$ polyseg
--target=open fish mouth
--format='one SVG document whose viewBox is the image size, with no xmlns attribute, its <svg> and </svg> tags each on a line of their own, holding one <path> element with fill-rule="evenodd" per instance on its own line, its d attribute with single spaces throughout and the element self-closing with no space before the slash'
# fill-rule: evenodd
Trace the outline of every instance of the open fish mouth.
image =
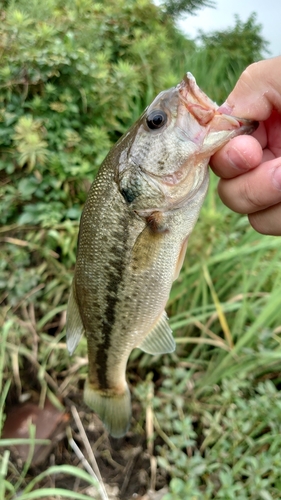
<svg viewBox="0 0 281 500">
<path fill-rule="evenodd" d="M 184 103 L 189 113 L 191 113 L 196 119 L 200 125 L 204 126 L 208 124 L 213 118 L 218 107 L 198 86 L 195 79 L 189 71 L 177 87 L 181 101 Z"/>
<path fill-rule="evenodd" d="M 207 96 L 198 86 L 195 79 L 192 74 L 188 72 L 177 87 L 180 97 L 181 102 L 184 104 L 188 111 L 197 121 L 202 127 L 210 125 L 213 131 L 230 130 L 235 130 L 239 131 L 239 134 L 244 133 L 251 134 L 258 127 L 259 123 L 255 121 L 250 120 L 233 116 L 224 112 L 224 105 L 220 107 Z"/>
</svg>

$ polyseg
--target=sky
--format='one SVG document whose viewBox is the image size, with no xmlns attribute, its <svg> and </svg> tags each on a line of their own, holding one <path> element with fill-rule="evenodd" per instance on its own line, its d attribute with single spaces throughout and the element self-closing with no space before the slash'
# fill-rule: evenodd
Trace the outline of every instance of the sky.
<svg viewBox="0 0 281 500">
<path fill-rule="evenodd" d="M 196 16 L 190 16 L 180 21 L 180 26 L 182 30 L 193 38 L 197 35 L 199 28 L 206 32 L 217 30 L 224 30 L 229 27 L 234 27 L 235 23 L 234 14 L 238 14 L 243 23 L 248 19 L 251 13 L 256 12 L 257 16 L 257 22 L 263 26 L 262 33 L 263 37 L 270 42 L 268 48 L 270 52 L 266 57 L 271 57 L 281 55 L 281 0 L 276 0 L 214 0 L 216 8 L 203 8 L 198 12 Z"/>
</svg>

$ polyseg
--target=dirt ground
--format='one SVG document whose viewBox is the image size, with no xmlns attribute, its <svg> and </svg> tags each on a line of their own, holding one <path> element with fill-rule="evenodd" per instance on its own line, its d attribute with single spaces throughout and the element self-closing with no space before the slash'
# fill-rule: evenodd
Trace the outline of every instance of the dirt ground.
<svg viewBox="0 0 281 500">
<path fill-rule="evenodd" d="M 115 439 L 109 436 L 96 415 L 91 412 L 82 402 L 82 395 L 79 390 L 76 394 L 69 394 L 64 402 L 65 410 L 60 412 L 51 405 L 45 407 L 46 415 L 40 414 L 37 421 L 42 420 L 46 435 L 47 421 L 52 422 L 51 447 L 41 446 L 36 447 L 32 465 L 26 478 L 27 483 L 51 465 L 57 465 L 68 464 L 83 468 L 83 460 L 86 459 L 95 472 L 95 459 L 110 500 L 160 500 L 167 491 L 167 485 L 169 478 L 166 472 L 158 468 L 153 446 L 147 444 L 147 440 L 144 430 L 140 435 L 130 430 L 123 439 Z M 39 487 L 54 487 L 67 489 L 86 494 L 98 500 L 97 493 L 93 488 L 74 477 L 65 474 L 47 477 Z M 13 463 L 20 472 L 25 459 L 29 448 L 19 447 L 11 450 Z M 24 426 L 29 419 L 25 410 L 24 420 L 16 423 L 19 434 L 14 434 L 12 437 L 23 436 Z M 19 407 L 7 413 L 6 426 L 17 415 L 18 420 L 20 415 Z M 71 446 L 72 438 L 84 456 L 82 461 L 73 450 Z M 141 409 L 137 402 L 133 403 L 133 420 L 136 420 Z M 89 452 L 89 445 L 95 458 Z M 82 424 L 84 432 L 80 431 Z M 28 427 L 25 433 L 28 437 Z M 32 420 L 37 420 L 33 415 Z M 46 423 L 43 422 L 46 416 Z"/>
</svg>

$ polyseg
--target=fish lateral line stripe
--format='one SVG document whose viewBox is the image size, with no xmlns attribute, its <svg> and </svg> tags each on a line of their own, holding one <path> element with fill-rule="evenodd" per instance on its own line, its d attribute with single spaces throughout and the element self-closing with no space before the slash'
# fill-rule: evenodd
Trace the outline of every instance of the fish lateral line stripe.
<svg viewBox="0 0 281 500">
<path fill-rule="evenodd" d="M 118 293 L 119 288 L 122 281 L 124 272 L 126 265 L 123 255 L 127 249 L 128 227 L 127 221 L 125 217 L 120 218 L 120 226 L 123 230 L 118 233 L 120 243 L 120 233 L 122 234 L 123 252 L 119 251 L 114 245 L 111 249 L 110 254 L 114 254 L 115 258 L 109 261 L 110 265 L 114 268 L 114 272 L 109 272 L 107 276 L 109 280 L 107 286 L 106 302 L 107 306 L 103 317 L 101 330 L 103 341 L 99 346 L 96 354 L 97 368 L 96 372 L 99 386 L 102 389 L 109 389 L 111 386 L 110 382 L 107 377 L 108 356 L 111 345 L 111 338 L 112 330 L 115 324 L 116 310 L 119 302 Z"/>
</svg>

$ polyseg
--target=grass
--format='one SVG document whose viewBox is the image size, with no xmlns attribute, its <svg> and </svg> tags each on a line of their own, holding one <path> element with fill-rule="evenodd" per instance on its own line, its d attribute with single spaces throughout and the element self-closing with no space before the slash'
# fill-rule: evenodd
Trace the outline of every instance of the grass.
<svg viewBox="0 0 281 500">
<path fill-rule="evenodd" d="M 154 358 L 134 350 L 128 369 L 135 410 L 132 436 L 148 436 L 147 446 L 143 440 L 143 452 L 148 448 L 150 459 L 149 468 L 155 486 L 171 481 L 166 500 L 192 499 L 233 498 L 280 499 L 281 486 L 279 473 L 281 462 L 279 450 L 281 430 L 279 425 L 281 405 L 280 386 L 281 333 L 280 320 L 281 292 L 281 252 L 279 238 L 260 236 L 250 228 L 246 218 L 230 213 L 218 200 L 215 189 L 216 180 L 212 177 L 210 190 L 199 221 L 191 238 L 184 267 L 173 288 L 168 306 L 171 324 L 178 346 L 176 354 Z M 13 290 L 12 306 L 2 308 L 3 323 L 0 348 L 0 420 L 3 427 L 6 409 L 17 394 L 37 390 L 41 402 L 48 395 L 55 403 L 58 397 L 68 409 L 70 401 L 75 401 L 87 429 L 92 415 L 81 404 L 81 387 L 86 375 L 85 341 L 81 342 L 75 355 L 69 360 L 65 345 L 64 330 L 66 302 L 59 302 L 70 284 L 71 272 L 49 254 L 42 256 L 39 244 L 33 254 L 39 256 L 37 267 L 48 281 L 35 280 L 30 291 Z M 62 464 L 54 465 L 46 462 L 43 471 L 34 471 L 31 466 L 34 435 L 29 438 L 30 453 L 26 463 L 21 466 L 10 453 L 7 440 L 0 440 L 1 463 L 0 468 L 2 498 L 13 498 L 20 492 L 22 499 L 43 498 L 99 498 L 86 493 L 86 484 L 97 487 L 97 481 L 76 458 L 76 467 L 70 465 L 74 451 L 62 454 Z M 62 487 L 46 487 L 46 478 L 53 476 L 78 478 L 82 485 L 75 492 Z M 27 235 L 25 247 L 10 239 L 6 243 L 6 255 L 24 261 L 32 237 Z M 101 452 L 98 445 L 95 449 L 100 462 L 107 463 L 112 449 L 109 442 Z M 26 271 L 31 280 L 35 273 L 31 268 Z M 33 374 L 33 380 L 26 376 L 27 372 Z M 104 472 L 104 482 L 109 481 Z"/>
<path fill-rule="evenodd" d="M 39 484 L 47 477 L 54 475 L 69 475 L 72 477 L 76 477 L 86 482 L 94 488 L 95 495 L 99 498 L 98 487 L 98 481 L 84 471 L 76 467 L 69 465 L 63 465 L 59 466 L 53 466 L 49 468 L 29 482 L 29 484 L 20 490 L 20 498 L 23 500 L 29 500 L 43 498 L 72 498 L 76 500 L 88 500 L 94 497 L 74 491 L 67 490 L 63 488 L 36 488 L 37 483 Z M 18 494 L 19 484 L 12 486 L 11 483 L 5 480 L 5 476 L 3 473 L 2 490 L 2 495 L 0 498 L 13 498 Z M 2 469 L 7 473 L 8 457 L 8 452 L 5 452 L 2 462 Z M 19 481 L 24 481 L 24 475 L 22 474 Z M 102 495 L 101 499 L 107 499 L 108 497 Z M 7 488 L 5 493 L 5 487 Z"/>
</svg>

